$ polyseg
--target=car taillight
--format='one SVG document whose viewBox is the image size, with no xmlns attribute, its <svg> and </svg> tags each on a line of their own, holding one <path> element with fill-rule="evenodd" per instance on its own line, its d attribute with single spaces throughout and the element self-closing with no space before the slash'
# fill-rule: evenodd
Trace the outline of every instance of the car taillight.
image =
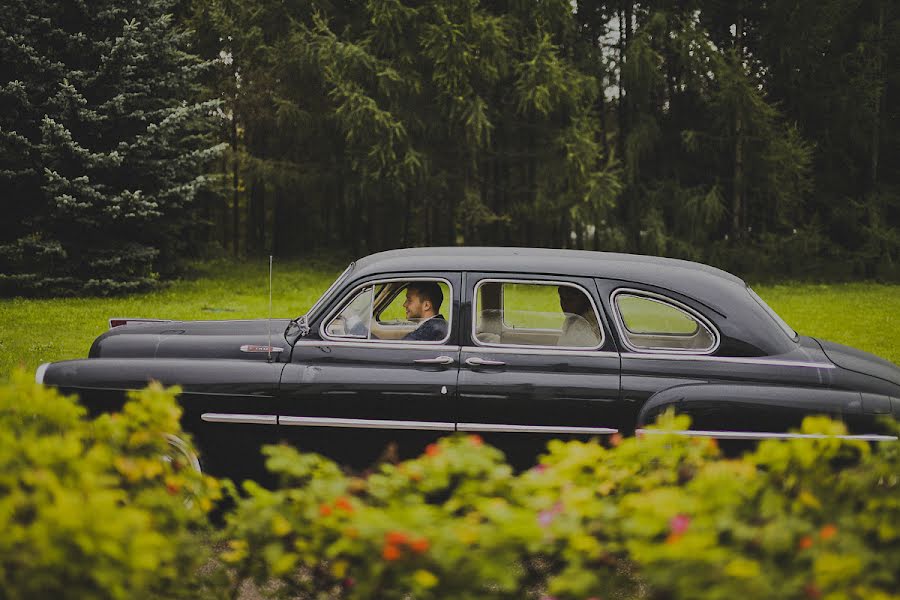
<svg viewBox="0 0 900 600">
<path fill-rule="evenodd" d="M 110 329 L 116 327 L 127 324 L 129 320 L 125 319 L 110 319 L 109 321 L 109 325 Z"/>
</svg>

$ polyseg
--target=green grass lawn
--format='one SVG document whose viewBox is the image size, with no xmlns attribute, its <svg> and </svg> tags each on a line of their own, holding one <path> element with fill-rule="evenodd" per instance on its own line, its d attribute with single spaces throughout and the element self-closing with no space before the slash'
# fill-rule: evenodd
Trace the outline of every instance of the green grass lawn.
<svg viewBox="0 0 900 600">
<path fill-rule="evenodd" d="M 199 266 L 194 277 L 171 283 L 159 291 L 116 298 L 77 298 L 38 300 L 22 299 L 0 299 L 0 379 L 5 379 L 15 366 L 33 370 L 42 362 L 85 357 L 93 339 L 108 327 L 107 319 L 111 317 L 140 317 L 178 319 L 222 319 L 263 318 L 268 315 L 267 264 L 260 263 L 206 263 Z M 898 326 L 900 311 L 900 285 L 855 283 L 834 285 L 787 284 L 755 287 L 756 291 L 798 332 L 853 346 L 879 355 L 900 365 L 900 346 Z M 344 265 L 307 262 L 276 262 L 274 281 L 273 317 L 295 317 L 305 312 L 341 271 Z"/>
</svg>

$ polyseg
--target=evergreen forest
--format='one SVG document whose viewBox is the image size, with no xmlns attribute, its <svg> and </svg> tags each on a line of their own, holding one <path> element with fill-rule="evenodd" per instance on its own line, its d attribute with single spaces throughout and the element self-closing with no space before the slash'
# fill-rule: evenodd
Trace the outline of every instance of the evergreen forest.
<svg viewBox="0 0 900 600">
<path fill-rule="evenodd" d="M 349 257 L 386 249 L 420 245 L 523 245 L 654 254 L 703 261 L 748 278 L 900 280 L 900 4 L 887 0 L 618 0 L 590 2 L 574 0 L 144 0 L 4 0 L 0 18 L 0 293 L 10 295 L 105 294 L 145 289 L 179 273 L 192 258 L 221 256 L 286 258 L 325 254 Z"/>
</svg>

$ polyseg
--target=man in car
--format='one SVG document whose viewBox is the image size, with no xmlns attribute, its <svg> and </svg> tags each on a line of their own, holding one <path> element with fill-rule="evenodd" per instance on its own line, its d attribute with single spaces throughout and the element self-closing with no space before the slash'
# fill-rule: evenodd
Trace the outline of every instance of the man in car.
<svg viewBox="0 0 900 600">
<path fill-rule="evenodd" d="M 562 327 L 562 331 L 557 343 L 558 346 L 573 347 L 595 347 L 600 341 L 600 329 L 597 318 L 589 299 L 583 292 L 576 288 L 568 286 L 559 286 L 558 291 L 561 310 L 567 315 Z"/>
<path fill-rule="evenodd" d="M 448 329 L 448 323 L 439 312 L 443 299 L 443 294 L 438 283 L 430 282 L 412 282 L 407 286 L 406 295 L 406 300 L 403 305 L 406 312 L 406 319 L 411 320 L 421 320 L 417 328 L 402 338 L 403 340 L 420 341 L 439 341 L 446 337 Z"/>
</svg>

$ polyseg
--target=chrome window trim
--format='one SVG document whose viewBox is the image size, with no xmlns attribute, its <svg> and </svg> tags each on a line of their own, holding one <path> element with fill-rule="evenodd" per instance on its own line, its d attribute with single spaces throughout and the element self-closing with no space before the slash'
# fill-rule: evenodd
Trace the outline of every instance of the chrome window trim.
<svg viewBox="0 0 900 600">
<path fill-rule="evenodd" d="M 484 348 L 495 348 L 544 349 L 551 349 L 559 351 L 566 351 L 565 354 L 569 354 L 573 351 L 580 352 L 598 350 L 603 347 L 606 341 L 605 330 L 599 311 L 593 297 L 582 285 L 566 281 L 550 280 L 493 278 L 485 278 L 478 281 L 473 289 L 472 308 L 471 341 L 477 346 Z M 600 330 L 601 337 L 598 345 L 591 347 L 576 347 L 496 343 L 492 342 L 483 342 L 479 340 L 476 333 L 478 308 L 478 289 L 486 283 L 536 284 L 550 286 L 558 286 L 562 285 L 577 288 L 587 296 L 595 313 Z M 501 286 L 501 298 L 503 292 Z"/>
<path fill-rule="evenodd" d="M 460 346 L 449 345 L 445 344 L 436 345 L 430 342 L 421 342 L 415 343 L 398 341 L 394 342 L 386 340 L 356 341 L 349 339 L 347 341 L 341 340 L 330 341 L 314 340 L 299 340 L 294 346 L 324 347 L 339 346 L 366 348 L 378 347 L 394 349 L 415 350 L 443 351 L 456 352 L 460 351 Z"/>
<path fill-rule="evenodd" d="M 346 298 L 354 298 L 358 291 L 367 286 L 373 286 L 373 303 L 374 301 L 374 286 L 384 283 L 422 281 L 437 281 L 445 283 L 450 291 L 450 307 L 447 334 L 444 339 L 435 341 L 416 341 L 414 345 L 432 347 L 436 345 L 445 345 L 452 335 L 453 315 L 453 303 L 454 291 L 452 283 L 447 278 L 437 277 L 394 277 L 367 281 L 358 285 L 348 294 L 344 298 L 322 321 L 319 328 L 319 334 L 322 339 L 337 342 L 355 339 L 351 337 L 345 338 L 330 336 L 325 333 L 326 325 L 331 322 L 338 312 L 347 305 Z M 373 340 L 366 338 L 366 342 L 357 342 L 368 345 L 375 343 L 393 346 L 397 346 L 401 344 L 412 344 L 413 342 L 400 340 L 393 341 L 389 340 Z M 371 332 L 371 321 L 373 317 L 374 305 L 370 311 L 370 334 Z"/>
<path fill-rule="evenodd" d="M 476 346 L 462 346 L 461 351 L 466 352 L 496 354 L 513 354 L 546 356 L 550 355 L 569 356 L 581 356 L 591 358 L 618 358 L 620 354 L 616 352 L 593 350 L 595 351 L 577 351 L 561 349 L 549 346 L 545 347 L 522 347 L 510 345 L 500 348 L 496 347 Z"/>
<path fill-rule="evenodd" d="M 497 433 L 535 433 L 552 434 L 556 433 L 563 434 L 593 434 L 604 435 L 617 433 L 618 429 L 601 427 L 556 426 L 532 425 L 502 424 L 470 423 L 457 423 L 457 431 L 464 432 Z"/>
<path fill-rule="evenodd" d="M 236 413 L 203 413 L 200 418 L 206 422 L 220 423 L 247 424 L 276 425 L 278 420 L 277 415 L 244 414 Z"/>
<path fill-rule="evenodd" d="M 353 261 L 345 269 L 316 301 L 310 309 L 305 314 L 308 321 L 314 319 L 316 311 L 320 308 L 320 305 L 324 303 L 328 297 L 346 277 L 355 266 L 355 261 Z M 297 318 L 298 319 L 305 315 L 299 315 Z"/>
<path fill-rule="evenodd" d="M 691 437 L 709 437 L 718 439 L 739 440 L 791 439 L 837 439 L 871 441 L 898 441 L 898 436 L 874 434 L 842 435 L 763 432 L 719 431 L 695 430 L 674 430 L 644 429 L 640 428 L 635 430 L 637 435 L 663 435 L 670 434 Z"/>
<path fill-rule="evenodd" d="M 455 423 L 449 422 L 414 421 L 394 420 L 358 419 L 345 418 L 313 417 L 279 416 L 278 421 L 280 425 L 293 426 L 334 427 L 372 429 L 413 430 L 444 431 L 455 431 Z"/>
<path fill-rule="evenodd" d="M 808 361 L 798 361 L 760 357 L 726 357 L 702 355 L 653 354 L 649 353 L 639 353 L 629 354 L 622 354 L 622 359 L 663 360 L 692 361 L 713 362 L 778 366 L 832 369 L 836 368 L 834 364 Z"/>
<path fill-rule="evenodd" d="M 646 354 L 682 356 L 687 355 L 701 356 L 713 354 L 719 347 L 721 343 L 721 336 L 717 328 L 705 317 L 697 311 L 681 302 L 662 294 L 639 289 L 623 287 L 614 290 L 610 296 L 610 307 L 613 313 L 613 318 L 621 340 L 624 346 L 632 352 Z M 702 350 L 686 349 L 643 348 L 633 345 L 628 338 L 625 324 L 616 301 L 620 294 L 632 295 L 649 298 L 654 301 L 671 306 L 686 313 L 708 329 L 714 338 L 714 343 L 710 348 Z"/>
</svg>

